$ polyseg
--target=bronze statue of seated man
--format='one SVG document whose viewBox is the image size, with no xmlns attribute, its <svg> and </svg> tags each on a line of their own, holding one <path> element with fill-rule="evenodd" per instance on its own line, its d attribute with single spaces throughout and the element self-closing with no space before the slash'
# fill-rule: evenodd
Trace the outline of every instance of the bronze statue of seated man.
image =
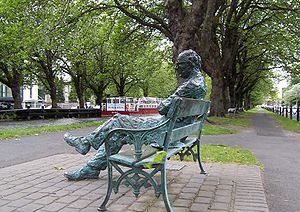
<svg viewBox="0 0 300 212">
<path fill-rule="evenodd" d="M 173 99 L 177 96 L 182 97 L 198 99 L 204 99 L 206 92 L 206 87 L 204 79 L 200 71 L 201 67 L 201 58 L 194 50 L 185 50 L 179 54 L 175 66 L 176 71 L 179 76 L 185 80 L 176 90 L 173 94 L 163 101 L 161 103 L 158 107 L 159 112 L 161 115 L 160 117 L 146 118 L 123 115 L 118 114 L 114 116 L 109 120 L 87 135 L 83 137 L 76 137 L 72 136 L 68 133 L 64 134 L 64 139 L 69 145 L 74 147 L 81 154 L 87 154 L 92 146 L 97 152 L 83 167 L 78 170 L 65 173 L 64 176 L 69 180 L 74 180 L 93 179 L 98 178 L 100 171 L 106 169 L 106 158 L 105 149 L 103 142 L 105 137 L 109 131 L 115 128 L 124 128 L 135 129 L 155 127 L 166 120 L 165 116 L 169 109 Z M 122 145 L 116 145 L 111 151 L 116 153 L 121 149 Z M 184 125 L 187 120 L 181 120 L 176 123 L 180 126 Z"/>
</svg>

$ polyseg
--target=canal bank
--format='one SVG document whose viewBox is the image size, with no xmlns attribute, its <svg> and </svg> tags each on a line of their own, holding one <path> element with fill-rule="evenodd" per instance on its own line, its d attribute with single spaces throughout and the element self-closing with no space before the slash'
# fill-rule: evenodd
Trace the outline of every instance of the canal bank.
<svg viewBox="0 0 300 212">
<path fill-rule="evenodd" d="M 34 128 L 47 126 L 60 125 L 65 125 L 69 124 L 80 123 L 89 122 L 106 120 L 106 118 L 62 118 L 60 119 L 47 119 L 33 120 L 13 121 L 0 121 L 0 130 L 10 129 L 21 128 Z"/>
</svg>

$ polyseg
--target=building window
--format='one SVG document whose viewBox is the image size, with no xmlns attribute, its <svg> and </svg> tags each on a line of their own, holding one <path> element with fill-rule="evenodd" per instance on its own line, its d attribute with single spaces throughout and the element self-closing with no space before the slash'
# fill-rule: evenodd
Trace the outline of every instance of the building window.
<svg viewBox="0 0 300 212">
<path fill-rule="evenodd" d="M 0 97 L 4 97 L 4 92 L 3 94 L 4 89 L 4 85 L 2 84 L 0 84 Z"/>
<path fill-rule="evenodd" d="M 30 98 L 32 98 L 32 85 L 30 88 Z"/>
</svg>

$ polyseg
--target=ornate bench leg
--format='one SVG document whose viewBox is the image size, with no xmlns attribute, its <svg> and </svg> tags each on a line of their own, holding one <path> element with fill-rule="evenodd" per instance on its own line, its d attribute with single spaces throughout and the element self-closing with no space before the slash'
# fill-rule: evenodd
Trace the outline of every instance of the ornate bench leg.
<svg viewBox="0 0 300 212">
<path fill-rule="evenodd" d="M 197 153 L 198 161 L 201 172 L 199 173 L 204 174 L 206 174 L 206 172 L 203 167 L 201 162 L 200 147 L 200 141 L 201 140 L 197 139 Z"/>
<path fill-rule="evenodd" d="M 98 211 L 106 211 L 107 209 L 106 210 L 106 205 L 110 198 L 112 191 L 113 184 L 112 179 L 113 181 L 112 176 L 112 166 L 108 161 L 108 168 L 107 166 L 108 172 L 108 186 L 106 195 L 104 200 L 101 205 L 98 209 Z"/>
<path fill-rule="evenodd" d="M 167 186 L 166 169 L 166 165 L 165 162 L 162 166 L 161 175 L 161 180 L 162 192 L 163 198 L 165 205 L 166 209 L 168 212 L 172 212 L 174 210 L 172 210 L 170 202 L 168 197 Z"/>
</svg>

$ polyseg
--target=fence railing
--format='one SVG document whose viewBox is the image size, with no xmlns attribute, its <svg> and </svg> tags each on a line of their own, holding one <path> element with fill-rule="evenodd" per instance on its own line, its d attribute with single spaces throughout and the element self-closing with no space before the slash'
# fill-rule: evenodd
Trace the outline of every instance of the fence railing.
<svg viewBox="0 0 300 212">
<path fill-rule="evenodd" d="M 299 121 L 299 110 L 300 102 L 298 101 L 297 100 L 296 105 L 293 106 L 291 102 L 289 105 L 277 106 L 264 106 L 263 108 L 276 113 L 287 118 L 289 118 L 297 121 L 298 123 Z"/>
</svg>

